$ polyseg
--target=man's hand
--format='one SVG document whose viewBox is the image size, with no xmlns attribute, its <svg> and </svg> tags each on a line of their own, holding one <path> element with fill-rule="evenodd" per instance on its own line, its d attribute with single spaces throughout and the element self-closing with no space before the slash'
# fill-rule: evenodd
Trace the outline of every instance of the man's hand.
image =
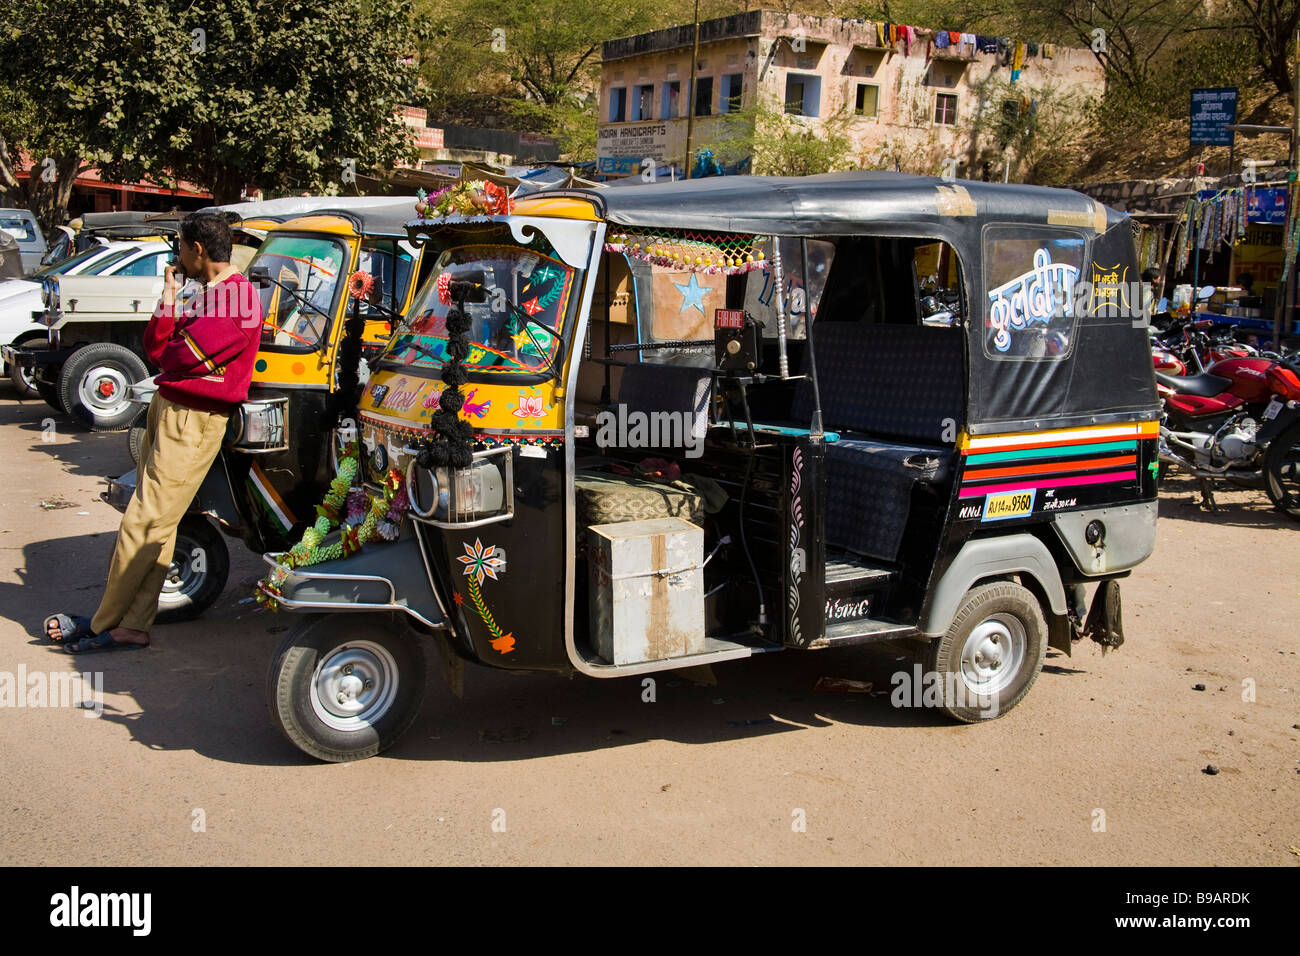
<svg viewBox="0 0 1300 956">
<path fill-rule="evenodd" d="M 164 305 L 171 306 L 175 304 L 176 296 L 184 282 L 180 274 L 178 266 L 174 264 L 170 264 L 165 267 L 164 278 L 164 284 L 162 294 L 162 301 Z"/>
</svg>

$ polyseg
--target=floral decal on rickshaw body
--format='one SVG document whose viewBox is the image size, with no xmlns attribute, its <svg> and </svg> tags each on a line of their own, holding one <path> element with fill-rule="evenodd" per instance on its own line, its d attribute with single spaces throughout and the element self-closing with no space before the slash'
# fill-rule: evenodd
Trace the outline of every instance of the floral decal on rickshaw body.
<svg viewBox="0 0 1300 956">
<path fill-rule="evenodd" d="M 471 604 L 493 636 L 491 647 L 504 655 L 513 651 L 515 644 L 512 633 L 505 633 L 498 625 L 483 599 L 481 586 L 485 578 L 500 580 L 497 575 L 504 572 L 506 562 L 503 550 L 494 545 L 484 546 L 477 537 L 472 545 L 464 543 L 466 554 L 457 558 L 465 567 L 464 574 L 469 578 L 467 588 Z M 465 598 L 456 590 L 454 597 L 456 604 L 463 607 Z"/>
<path fill-rule="evenodd" d="M 540 385 L 530 389 L 519 389 L 517 402 L 509 406 L 515 418 L 519 419 L 521 424 L 525 427 L 534 427 L 536 423 L 548 418 L 554 406 L 546 403 L 545 398 L 540 392 Z"/>
</svg>

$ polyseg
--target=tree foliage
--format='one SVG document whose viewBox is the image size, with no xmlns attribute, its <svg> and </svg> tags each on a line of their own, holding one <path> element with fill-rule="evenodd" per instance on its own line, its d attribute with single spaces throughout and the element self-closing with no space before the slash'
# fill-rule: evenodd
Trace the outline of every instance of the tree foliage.
<svg viewBox="0 0 1300 956">
<path fill-rule="evenodd" d="M 119 0 L 28 0 L 11 6 L 5 26 L 0 31 L 0 202 L 21 204 L 37 214 L 47 232 L 64 219 L 74 179 L 89 166 L 99 166 L 109 180 L 139 176 L 153 166 L 150 146 L 165 132 L 166 114 L 184 103 L 187 69 L 183 60 L 165 54 L 182 46 L 187 36 L 163 6 Z M 17 174 L 28 164 L 33 173 L 21 182 Z"/>
<path fill-rule="evenodd" d="M 409 101 L 414 91 L 415 71 L 398 60 L 415 52 L 416 34 L 409 0 L 208 0 L 141 3 L 134 0 L 29 0 L 15 5 L 0 38 L 0 186 L 6 197 L 36 210 L 48 227 L 64 219 L 74 177 L 90 165 L 98 167 L 107 181 L 175 175 L 211 190 L 217 202 L 237 201 L 243 188 L 335 190 L 345 185 L 344 168 L 362 172 L 416 156 L 408 130 L 394 114 L 394 107 Z M 38 174 L 20 186 L 17 176 L 20 154 L 57 173 L 51 180 Z"/>
<path fill-rule="evenodd" d="M 753 172 L 760 175 L 791 176 L 811 175 L 852 168 L 856 164 L 853 143 L 848 131 L 852 118 L 845 110 L 813 123 L 804 117 L 788 114 L 778 101 L 764 99 L 720 115 L 716 136 L 702 147 L 711 150 L 718 163 L 729 165 L 748 157 L 752 158 Z"/>
</svg>

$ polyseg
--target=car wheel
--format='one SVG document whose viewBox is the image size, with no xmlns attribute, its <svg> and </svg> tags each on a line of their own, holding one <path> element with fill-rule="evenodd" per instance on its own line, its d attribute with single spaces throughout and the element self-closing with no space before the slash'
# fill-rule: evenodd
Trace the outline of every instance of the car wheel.
<svg viewBox="0 0 1300 956">
<path fill-rule="evenodd" d="M 1042 609 L 1033 594 L 1019 584 L 1002 581 L 978 585 L 967 592 L 947 632 L 927 648 L 926 662 L 930 680 L 939 681 L 943 689 L 942 711 L 955 720 L 972 723 L 995 718 L 1011 710 L 1024 698 L 1037 678 L 1045 657 L 1047 628 Z"/>
<path fill-rule="evenodd" d="M 160 593 L 155 623 L 166 624 L 189 620 L 199 616 L 211 606 L 223 592 L 229 575 L 230 561 L 228 550 L 221 532 L 204 515 L 186 515 L 179 524 L 172 561 Z"/>
<path fill-rule="evenodd" d="M 59 395 L 69 414 L 92 431 L 117 431 L 125 429 L 139 412 L 138 406 L 129 401 L 129 386 L 148 377 L 149 372 L 142 359 L 129 349 L 113 343 L 93 343 L 78 350 L 64 363 L 59 380 Z"/>
<path fill-rule="evenodd" d="M 421 643 L 390 617 L 377 615 L 334 614 L 308 616 L 286 634 L 274 657 L 268 678 L 268 704 L 273 720 L 289 740 L 306 753 L 322 761 L 339 762 L 370 757 L 392 746 L 416 719 L 424 695 L 425 659 Z"/>
<path fill-rule="evenodd" d="M 19 364 L 15 363 L 8 368 L 9 378 L 19 398 L 45 397 L 39 388 L 33 372 L 28 370 Z M 18 339 L 14 344 L 31 349 L 48 349 L 48 341 L 44 336 L 36 338 Z"/>
</svg>

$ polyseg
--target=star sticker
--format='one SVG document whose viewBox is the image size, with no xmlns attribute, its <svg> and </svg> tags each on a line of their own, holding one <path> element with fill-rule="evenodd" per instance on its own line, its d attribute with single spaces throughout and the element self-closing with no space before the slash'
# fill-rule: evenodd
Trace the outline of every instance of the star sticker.
<svg viewBox="0 0 1300 956">
<path fill-rule="evenodd" d="M 540 305 L 537 298 L 534 298 L 523 304 L 521 308 L 531 316 L 534 316 L 543 311 L 544 307 Z"/>
<path fill-rule="evenodd" d="M 463 597 L 459 591 L 453 592 L 453 597 L 454 601 L 457 606 L 463 606 L 464 601 Z"/>
<path fill-rule="evenodd" d="M 685 284 L 672 283 L 683 294 L 683 301 L 679 310 L 679 314 L 692 307 L 697 308 L 702 315 L 706 315 L 703 304 L 703 299 L 712 289 L 701 287 L 695 274 L 691 274 L 689 282 Z"/>
</svg>

